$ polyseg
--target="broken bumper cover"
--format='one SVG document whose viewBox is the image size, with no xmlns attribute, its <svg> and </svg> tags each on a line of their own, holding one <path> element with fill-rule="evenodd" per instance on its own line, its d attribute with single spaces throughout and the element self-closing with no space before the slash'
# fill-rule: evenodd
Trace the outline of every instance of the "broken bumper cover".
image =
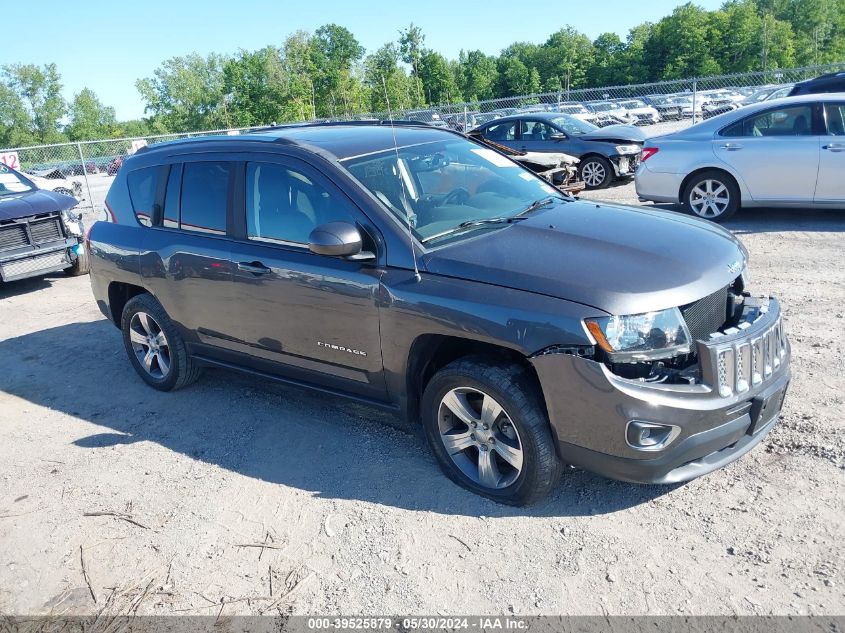
<svg viewBox="0 0 845 633">
<path fill-rule="evenodd" d="M 12 254 L 0 256 L 0 281 L 9 282 L 42 275 L 63 270 L 72 264 L 77 256 L 75 249 L 80 248 L 79 243 L 75 238 L 66 238 L 65 243 L 47 247 L 42 247 Z"/>
<path fill-rule="evenodd" d="M 729 393 L 720 387 L 719 367 L 703 362 L 701 383 L 692 385 L 653 384 L 617 377 L 602 363 L 566 354 L 547 354 L 531 358 L 543 386 L 550 421 L 558 443 L 560 457 L 565 462 L 610 478 L 639 483 L 666 484 L 687 481 L 718 469 L 741 457 L 762 441 L 777 422 L 791 375 L 789 367 L 790 349 L 783 332 L 779 308 L 773 299 L 767 313 L 741 332 L 707 342 L 698 342 L 700 358 L 726 358 L 726 350 L 765 348 L 760 342 L 770 341 L 770 352 L 779 358 L 775 368 L 772 356 L 760 357 L 757 362 L 769 363 L 761 378 Z M 638 448 L 628 443 L 627 428 L 632 421 L 675 428 L 673 439 L 657 451 Z M 750 378 L 753 364 L 741 360 L 736 367 L 736 383 L 744 365 Z M 783 346 L 775 348 L 775 335 Z"/>
</svg>

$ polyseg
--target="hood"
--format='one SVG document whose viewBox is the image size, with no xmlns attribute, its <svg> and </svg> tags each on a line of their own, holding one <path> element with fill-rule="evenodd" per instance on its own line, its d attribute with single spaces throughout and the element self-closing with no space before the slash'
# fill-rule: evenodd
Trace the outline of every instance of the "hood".
<svg viewBox="0 0 845 633">
<path fill-rule="evenodd" d="M 629 143 L 633 142 L 640 143 L 644 142 L 646 136 L 641 129 L 628 125 L 612 125 L 583 134 L 576 137 L 581 140 L 591 140 L 621 143 Z"/>
<path fill-rule="evenodd" d="M 78 201 L 72 197 L 46 190 L 37 190 L 30 192 L 0 196 L 0 221 L 8 220 L 69 209 L 77 205 Z"/>
<path fill-rule="evenodd" d="M 563 202 L 506 227 L 482 231 L 477 235 L 436 250 L 423 257 L 428 272 L 547 295 L 591 306 L 610 314 L 625 315 L 686 305 L 730 284 L 745 266 L 747 253 L 739 241 L 729 232 L 714 224 L 675 213 L 574 201 Z"/>
</svg>

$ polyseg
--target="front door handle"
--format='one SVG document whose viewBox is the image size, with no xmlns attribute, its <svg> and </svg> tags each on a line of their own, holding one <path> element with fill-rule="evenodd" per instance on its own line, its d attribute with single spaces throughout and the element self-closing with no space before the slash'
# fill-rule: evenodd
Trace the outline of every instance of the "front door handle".
<svg viewBox="0 0 845 633">
<path fill-rule="evenodd" d="M 833 152 L 840 152 L 845 151 L 845 144 L 839 143 L 832 143 L 827 145 L 822 146 L 822 150 L 823 149 Z"/>
<path fill-rule="evenodd" d="M 260 262 L 255 261 L 251 262 L 238 262 L 238 270 L 251 273 L 257 275 L 261 275 L 268 274 L 272 270 L 264 265 Z"/>
<path fill-rule="evenodd" d="M 720 148 L 725 149 L 729 151 L 736 151 L 742 149 L 742 145 L 735 143 L 724 143 L 719 146 Z"/>
</svg>

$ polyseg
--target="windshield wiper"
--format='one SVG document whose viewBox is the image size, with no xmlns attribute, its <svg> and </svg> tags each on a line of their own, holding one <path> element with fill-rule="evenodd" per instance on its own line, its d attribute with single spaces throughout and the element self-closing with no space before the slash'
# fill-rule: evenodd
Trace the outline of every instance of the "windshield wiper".
<svg viewBox="0 0 845 633">
<path fill-rule="evenodd" d="M 421 243 L 426 243 L 439 238 L 466 230 L 471 228 L 488 225 L 503 224 L 518 222 L 527 218 L 507 216 L 509 217 L 497 217 L 491 218 L 470 220 L 463 222 L 456 226 L 450 229 L 423 239 Z"/>
<path fill-rule="evenodd" d="M 524 216 L 529 214 L 552 203 L 556 200 L 566 200 L 555 196 L 550 196 L 548 197 L 536 200 L 529 205 L 514 216 L 515 217 Z"/>
</svg>

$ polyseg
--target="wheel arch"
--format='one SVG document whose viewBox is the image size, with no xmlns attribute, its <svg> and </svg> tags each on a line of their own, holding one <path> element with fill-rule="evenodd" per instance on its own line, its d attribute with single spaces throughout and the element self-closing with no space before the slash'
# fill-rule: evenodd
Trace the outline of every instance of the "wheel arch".
<svg viewBox="0 0 845 633">
<path fill-rule="evenodd" d="M 740 207 L 747 201 L 747 193 L 744 187 L 744 184 L 740 178 L 724 167 L 711 165 L 712 166 L 701 167 L 697 168 L 688 174 L 681 182 L 678 193 L 678 200 L 680 204 L 685 205 L 685 192 L 691 181 L 697 176 L 705 172 L 712 171 L 717 171 L 723 173 L 733 181 L 740 193 Z"/>
<path fill-rule="evenodd" d="M 141 294 L 151 294 L 146 288 L 131 283 L 116 281 L 109 282 L 108 292 L 109 309 L 112 321 L 116 327 L 120 328 L 123 309 L 130 299 Z"/>
<path fill-rule="evenodd" d="M 418 423 L 420 418 L 420 404 L 424 390 L 435 373 L 453 361 L 471 356 L 486 357 L 496 361 L 516 364 L 524 368 L 536 386 L 540 395 L 540 401 L 545 405 L 538 376 L 534 367 L 527 357 L 517 350 L 504 346 L 471 339 L 439 334 L 422 334 L 414 340 L 409 350 L 406 366 L 406 400 L 405 407 L 407 418 L 412 424 Z"/>
</svg>

